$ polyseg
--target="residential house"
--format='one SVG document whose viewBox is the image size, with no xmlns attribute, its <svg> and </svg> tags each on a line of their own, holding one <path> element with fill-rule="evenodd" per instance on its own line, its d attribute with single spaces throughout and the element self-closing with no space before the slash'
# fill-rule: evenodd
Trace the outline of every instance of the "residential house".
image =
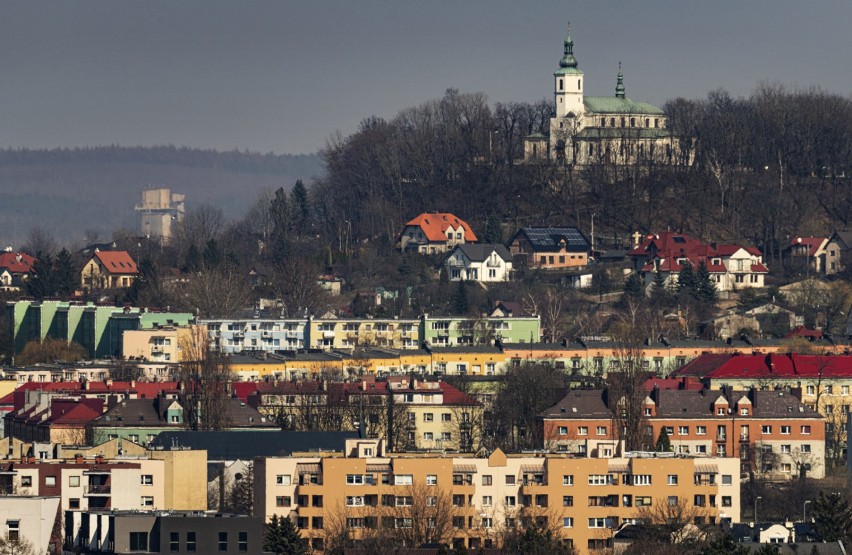
<svg viewBox="0 0 852 555">
<path fill-rule="evenodd" d="M 825 255 L 825 262 L 823 266 L 826 275 L 833 275 L 838 273 L 849 267 L 852 262 L 852 231 L 836 231 L 829 238 L 827 243 L 824 247 Z"/>
<path fill-rule="evenodd" d="M 656 273 L 660 273 L 666 283 L 677 283 L 678 274 L 686 263 L 696 269 L 703 263 L 709 272 L 711 279 L 715 284 L 717 291 L 724 292 L 747 288 L 762 288 L 768 271 L 762 260 L 762 254 L 756 247 L 745 247 L 735 244 L 727 244 L 705 243 L 689 235 L 672 232 L 663 232 L 647 236 L 627 254 L 633 262 L 634 269 L 642 274 L 646 287 L 654 282 Z M 633 237 L 638 240 L 638 234 Z"/>
<path fill-rule="evenodd" d="M 112 405 L 107 411 L 93 419 L 89 425 L 94 443 L 100 443 L 114 439 L 120 439 L 143 445 L 150 445 L 161 432 L 186 429 L 190 424 L 186 408 L 186 400 L 162 395 L 152 399 L 126 399 Z M 249 431 L 259 429 L 279 429 L 276 424 L 239 399 L 228 399 L 222 408 L 225 412 L 223 429 L 235 431 Z"/>
<path fill-rule="evenodd" d="M 387 453 L 382 440 L 348 440 L 342 453 L 259 458 L 255 462 L 254 514 L 270 519 L 273 514 L 294 519 L 302 535 L 313 549 L 323 550 L 329 519 L 329 507 L 340 507 L 353 538 L 385 523 L 399 527 L 411 526 L 412 508 L 421 506 L 422 496 L 437 497 L 436 511 L 449 511 L 451 523 L 449 544 L 456 549 L 497 548 L 500 528 L 535 524 L 551 530 L 563 541 L 583 554 L 612 547 L 612 531 L 626 521 L 638 518 L 650 507 L 686 501 L 700 523 L 708 524 L 740 520 L 740 477 L 738 460 L 731 458 L 644 458 L 637 456 L 610 459 L 574 458 L 566 456 L 508 455 L 497 449 L 487 456 L 456 456 L 440 453 Z"/>
<path fill-rule="evenodd" d="M 104 251 L 96 249 L 85 265 L 81 273 L 81 280 L 84 290 L 122 288 L 129 288 L 138 276 L 139 272 L 136 263 L 127 251 Z"/>
<path fill-rule="evenodd" d="M 0 254 L 0 290 L 13 291 L 22 290 L 36 260 L 27 253 L 6 251 Z"/>
<path fill-rule="evenodd" d="M 463 244 L 455 247 L 450 255 L 444 262 L 444 267 L 450 281 L 472 281 L 482 283 L 501 282 L 510 280 L 512 269 L 512 256 L 504 246 L 499 244 Z"/>
<path fill-rule="evenodd" d="M 782 250 L 782 255 L 787 261 L 791 265 L 795 268 L 799 268 L 819 274 L 825 274 L 828 260 L 828 253 L 825 248 L 828 245 L 829 239 L 822 237 L 807 237 L 795 236 L 790 239 L 790 243 Z"/>
<path fill-rule="evenodd" d="M 528 317 L 533 315 L 523 306 L 522 303 L 514 301 L 503 301 L 497 300 L 494 307 L 489 315 L 491 317 Z"/>
<path fill-rule="evenodd" d="M 349 431 L 363 430 L 366 435 L 373 438 L 395 436 L 395 447 L 430 449 L 454 449 L 468 452 L 479 448 L 483 429 L 483 405 L 446 382 L 419 380 L 408 375 L 390 376 L 380 381 L 371 375 L 366 375 L 352 383 L 320 381 L 257 383 L 255 392 L 248 395 L 248 402 L 271 420 L 275 420 L 287 429 L 306 431 L 330 429 Z"/>
<path fill-rule="evenodd" d="M 479 241 L 469 224 L 451 213 L 423 213 L 406 223 L 400 235 L 399 242 L 402 251 L 411 250 L 424 254 L 432 254 L 446 252 L 458 244 L 473 243 Z"/>
<path fill-rule="evenodd" d="M 513 256 L 522 255 L 526 256 L 528 266 L 533 268 L 552 269 L 583 268 L 588 264 L 588 258 L 591 251 L 591 244 L 582 232 L 577 227 L 524 227 L 517 231 L 509 243 L 509 250 Z"/>
<path fill-rule="evenodd" d="M 31 544 L 33 554 L 42 554 L 50 552 L 50 538 L 60 503 L 60 499 L 57 495 L 28 497 L 15 494 L 12 490 L 5 490 L 0 497 L 0 523 L 5 523 L 0 529 L 2 535 L 13 545 L 20 541 L 22 545 Z"/>
<path fill-rule="evenodd" d="M 665 428 L 674 452 L 683 455 L 719 457 L 733 457 L 740 461 L 742 473 L 756 472 L 770 479 L 793 479 L 805 471 L 809 477 L 822 478 L 825 474 L 825 422 L 822 416 L 802 403 L 800 392 L 750 390 L 746 391 L 677 389 L 667 390 L 654 388 L 643 401 L 643 422 L 646 449 L 651 450 Z M 619 455 L 619 435 L 614 428 L 613 413 L 619 400 L 605 390 L 573 390 L 553 406 L 541 413 L 544 447 L 585 456 L 608 458 Z"/>
</svg>

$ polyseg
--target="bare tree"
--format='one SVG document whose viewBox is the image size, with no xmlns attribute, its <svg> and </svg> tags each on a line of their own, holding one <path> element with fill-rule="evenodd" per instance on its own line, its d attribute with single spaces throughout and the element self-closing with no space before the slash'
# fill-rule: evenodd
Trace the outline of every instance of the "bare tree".
<svg viewBox="0 0 852 555">
<path fill-rule="evenodd" d="M 276 267 L 274 279 L 274 287 L 277 298 L 281 301 L 283 314 L 287 317 L 300 317 L 306 314 L 320 315 L 327 309 L 328 303 L 327 293 L 318 285 L 318 272 L 314 265 L 300 257 L 292 257 L 293 259 Z"/>
<path fill-rule="evenodd" d="M 529 313 L 540 316 L 541 322 L 542 340 L 546 342 L 555 342 L 561 340 L 566 331 L 566 316 L 565 312 L 566 296 L 560 291 L 552 287 L 548 287 L 544 291 L 528 293 L 523 302 L 525 308 Z"/>
<path fill-rule="evenodd" d="M 644 367 L 644 361 L 642 328 L 634 320 L 622 328 L 611 362 L 613 366 L 606 374 L 607 401 L 612 417 L 614 431 L 619 440 L 624 441 L 624 450 L 638 450 L 649 449 L 654 443 L 654 437 L 646 433 L 643 405 L 647 394 L 642 386 L 650 373 Z"/>
<path fill-rule="evenodd" d="M 181 347 L 186 361 L 180 363 L 178 372 L 186 424 L 191 430 L 220 430 L 226 428 L 229 422 L 228 409 L 230 394 L 230 384 L 233 378 L 228 360 L 222 353 L 210 349 L 209 336 L 201 330 L 197 330 L 183 339 Z"/>
<path fill-rule="evenodd" d="M 42 256 L 53 257 L 58 249 L 57 243 L 52 234 L 43 228 L 38 226 L 31 229 L 27 236 L 27 238 L 22 246 L 22 250 L 34 256 Z"/>
<path fill-rule="evenodd" d="M 229 264 L 221 264 L 214 267 L 207 267 L 203 265 L 199 271 L 189 276 L 188 283 L 183 286 L 182 294 L 178 299 L 179 303 L 200 317 L 212 318 L 232 316 L 250 305 L 250 288 L 245 275 L 236 266 Z"/>
</svg>

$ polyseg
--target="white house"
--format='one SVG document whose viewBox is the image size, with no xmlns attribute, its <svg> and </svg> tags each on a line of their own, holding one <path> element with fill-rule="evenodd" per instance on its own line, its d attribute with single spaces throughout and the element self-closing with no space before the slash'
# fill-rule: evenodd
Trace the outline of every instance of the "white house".
<svg viewBox="0 0 852 555">
<path fill-rule="evenodd" d="M 456 246 L 444 263 L 445 269 L 450 280 L 455 281 L 465 280 L 478 282 L 482 283 L 508 281 L 512 270 L 512 256 L 506 247 L 500 244 L 464 244 Z"/>
</svg>

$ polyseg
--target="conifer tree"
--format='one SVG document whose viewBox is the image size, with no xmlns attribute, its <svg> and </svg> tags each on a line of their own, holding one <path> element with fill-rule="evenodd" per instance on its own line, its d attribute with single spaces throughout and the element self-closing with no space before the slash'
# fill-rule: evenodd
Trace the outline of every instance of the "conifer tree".
<svg viewBox="0 0 852 555">
<path fill-rule="evenodd" d="M 464 280 L 459 280 L 458 283 L 457 289 L 453 298 L 453 307 L 455 314 L 464 315 L 468 313 L 469 307 L 465 282 Z"/>
<path fill-rule="evenodd" d="M 486 218 L 485 231 L 483 237 L 485 243 L 502 244 L 503 240 L 502 231 L 499 221 L 493 213 Z"/>
<path fill-rule="evenodd" d="M 273 553 L 276 555 L 307 555 L 308 552 L 304 540 L 300 537 L 298 529 L 290 518 L 273 515 L 270 521 L 266 526 L 266 531 L 264 535 L 264 542 L 263 547 L 264 551 Z"/>
<path fill-rule="evenodd" d="M 698 301 L 709 303 L 715 302 L 717 295 L 716 286 L 712 279 L 708 267 L 703 259 L 694 274 L 694 296 Z"/>
<path fill-rule="evenodd" d="M 671 444 L 669 436 L 665 425 L 661 430 L 658 438 L 656 444 L 655 448 L 657 452 L 667 452 L 671 451 Z"/>
<path fill-rule="evenodd" d="M 624 295 L 633 299 L 640 299 L 643 295 L 643 284 L 638 272 L 634 272 L 629 275 L 624 284 Z"/>
<path fill-rule="evenodd" d="M 70 252 L 65 247 L 59 251 L 53 263 L 53 279 L 56 292 L 59 296 L 66 297 L 72 295 L 77 288 L 79 282 L 79 278 L 72 261 Z"/>
<path fill-rule="evenodd" d="M 695 277 L 692 265 L 689 261 L 684 261 L 681 269 L 678 275 L 678 292 L 686 292 L 691 295 L 695 288 Z"/>
<path fill-rule="evenodd" d="M 38 300 L 52 296 L 55 290 L 54 284 L 53 265 L 53 261 L 51 256 L 46 252 L 36 254 L 34 263 L 31 270 L 29 279 L 27 281 L 27 290 L 28 294 Z"/>
<path fill-rule="evenodd" d="M 297 180 L 290 194 L 291 220 L 291 230 L 297 234 L 304 234 L 308 229 L 310 225 L 310 208 L 308 192 L 302 180 Z"/>
<path fill-rule="evenodd" d="M 814 504 L 813 511 L 815 526 L 823 541 L 830 542 L 843 541 L 847 546 L 852 537 L 852 510 L 848 500 L 839 492 L 826 493 L 821 491 Z"/>
</svg>

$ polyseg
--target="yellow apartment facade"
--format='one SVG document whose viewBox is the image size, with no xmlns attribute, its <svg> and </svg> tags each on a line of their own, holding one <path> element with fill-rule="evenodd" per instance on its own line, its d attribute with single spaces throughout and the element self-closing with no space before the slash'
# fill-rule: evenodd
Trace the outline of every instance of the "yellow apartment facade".
<svg viewBox="0 0 852 555">
<path fill-rule="evenodd" d="M 667 514 L 667 507 L 683 507 L 691 522 L 715 523 L 740 521 L 739 460 L 731 458 L 626 458 L 600 459 L 559 456 L 507 455 L 498 449 L 486 457 L 385 453 L 381 440 L 350 440 L 338 456 L 262 458 L 255 461 L 255 514 L 293 517 L 312 548 L 323 550 L 340 537 L 353 544 L 377 534 L 410 545 L 426 541 L 451 543 L 454 547 L 479 548 L 499 545 L 505 530 L 534 523 L 548 528 L 583 554 L 611 548 L 613 532 L 623 521 Z"/>
</svg>

